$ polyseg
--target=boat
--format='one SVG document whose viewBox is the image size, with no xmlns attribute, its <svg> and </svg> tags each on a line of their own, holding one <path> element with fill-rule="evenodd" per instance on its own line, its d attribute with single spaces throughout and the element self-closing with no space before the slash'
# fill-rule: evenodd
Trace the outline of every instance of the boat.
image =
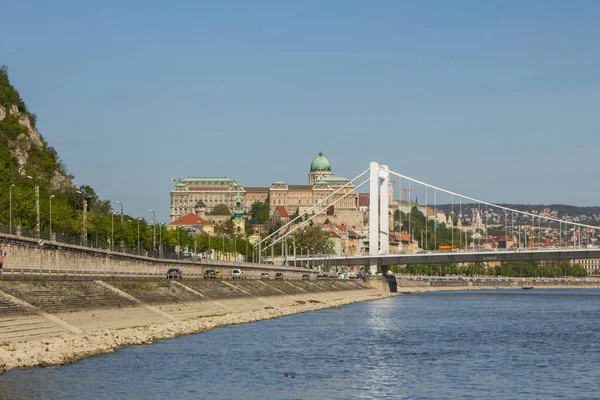
<svg viewBox="0 0 600 400">
<path fill-rule="evenodd" d="M 533 289 L 533 285 L 525 285 L 521 287 L 523 288 L 521 289 Z"/>
</svg>

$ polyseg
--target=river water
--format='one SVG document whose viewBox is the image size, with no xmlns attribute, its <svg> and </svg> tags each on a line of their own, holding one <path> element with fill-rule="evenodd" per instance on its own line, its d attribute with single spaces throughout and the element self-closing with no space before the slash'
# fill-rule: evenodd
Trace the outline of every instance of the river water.
<svg viewBox="0 0 600 400">
<path fill-rule="evenodd" d="M 0 376 L 0 398 L 100 398 L 265 399 L 560 399 L 583 399 L 600 398 L 600 290 L 536 290 L 447 292 L 413 294 L 265 321 L 217 329 L 204 333 L 159 342 L 152 345 L 126 347 L 117 352 L 88 359 L 67 366 L 11 371 Z"/>
</svg>

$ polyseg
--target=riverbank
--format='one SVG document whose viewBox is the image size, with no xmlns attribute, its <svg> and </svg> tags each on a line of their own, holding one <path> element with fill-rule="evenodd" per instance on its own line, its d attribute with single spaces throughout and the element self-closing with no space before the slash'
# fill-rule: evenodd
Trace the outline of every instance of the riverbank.
<svg viewBox="0 0 600 400">
<path fill-rule="evenodd" d="M 0 286 L 3 295 L 19 294 L 22 299 L 14 298 L 15 303 L 27 299 L 33 302 L 47 302 L 33 309 L 0 318 L 0 373 L 16 368 L 37 367 L 67 364 L 87 357 L 117 351 L 121 346 L 145 344 L 184 335 L 199 333 L 227 325 L 241 324 L 340 306 L 356 302 L 380 299 L 391 295 L 358 282 L 271 282 L 255 282 L 212 282 L 186 283 L 185 287 L 178 283 L 170 283 L 162 292 L 153 286 L 141 287 L 139 283 L 111 283 L 111 288 L 118 290 L 125 289 L 118 298 L 133 302 L 128 296 L 135 295 L 135 306 L 106 300 L 97 300 L 91 309 L 85 311 L 74 303 L 69 307 L 59 307 L 64 297 L 50 301 L 47 295 L 40 295 L 40 286 L 30 283 L 13 284 L 9 287 L 4 281 Z M 99 298 L 90 288 L 97 290 L 106 288 L 100 282 L 89 282 L 71 285 L 70 299 L 76 297 L 77 292 L 86 290 L 89 296 Z M 187 294 L 201 297 L 201 301 L 181 301 Z M 60 294 L 63 287 L 57 284 L 45 292 Z M 36 289 L 37 300 L 31 300 L 32 287 Z M 166 302 L 160 299 L 168 294 L 172 301 Z M 102 301 L 109 307 L 101 308 Z M 42 311 L 44 307 L 51 312 Z"/>
<path fill-rule="evenodd" d="M 462 286 L 427 286 L 398 286 L 398 294 L 421 293 L 428 292 L 451 291 L 467 291 L 490 290 L 522 290 L 523 286 L 518 285 L 504 286 L 497 285 L 475 286 L 470 286 L 466 285 Z M 546 289 L 600 289 L 600 286 L 582 285 L 541 285 L 529 287 L 531 289 L 535 289 L 539 290 Z"/>
</svg>

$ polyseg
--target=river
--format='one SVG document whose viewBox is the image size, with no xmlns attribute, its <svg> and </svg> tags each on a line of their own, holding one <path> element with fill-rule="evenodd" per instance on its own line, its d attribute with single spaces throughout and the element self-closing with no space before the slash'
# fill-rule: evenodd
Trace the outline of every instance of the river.
<svg viewBox="0 0 600 400">
<path fill-rule="evenodd" d="M 483 399 L 581 399 L 600 398 L 600 289 L 553 290 L 534 290 L 447 292 L 412 294 L 242 325 L 224 327 L 200 334 L 166 340 L 145 346 L 129 346 L 115 353 L 98 356 L 69 365 L 49 368 L 10 371 L 0 376 L 0 398 L 90 398 L 145 399 L 164 398 L 199 399 Z"/>
</svg>

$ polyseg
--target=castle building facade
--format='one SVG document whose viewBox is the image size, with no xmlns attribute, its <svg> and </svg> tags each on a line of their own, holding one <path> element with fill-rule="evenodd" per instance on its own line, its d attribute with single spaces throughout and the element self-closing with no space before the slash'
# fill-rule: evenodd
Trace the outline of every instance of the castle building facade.
<svg viewBox="0 0 600 400">
<path fill-rule="evenodd" d="M 270 186 L 250 187 L 244 187 L 234 180 L 224 177 L 189 177 L 178 180 L 171 192 L 170 219 L 172 221 L 194 210 L 199 201 L 206 207 L 206 212 L 211 212 L 214 207 L 220 204 L 224 204 L 233 212 L 236 208 L 236 202 L 241 202 L 241 207 L 246 213 L 250 210 L 253 203 L 258 202 L 269 204 L 272 213 L 278 207 L 283 206 L 290 214 L 301 213 L 312 207 L 320 201 L 339 189 L 339 191 L 327 201 L 334 201 L 333 209 L 350 210 L 359 210 L 359 198 L 358 193 L 352 193 L 355 186 L 349 179 L 333 175 L 330 161 L 320 152 L 312 162 L 308 176 L 308 184 L 291 184 L 281 181 L 273 182 Z"/>
</svg>

